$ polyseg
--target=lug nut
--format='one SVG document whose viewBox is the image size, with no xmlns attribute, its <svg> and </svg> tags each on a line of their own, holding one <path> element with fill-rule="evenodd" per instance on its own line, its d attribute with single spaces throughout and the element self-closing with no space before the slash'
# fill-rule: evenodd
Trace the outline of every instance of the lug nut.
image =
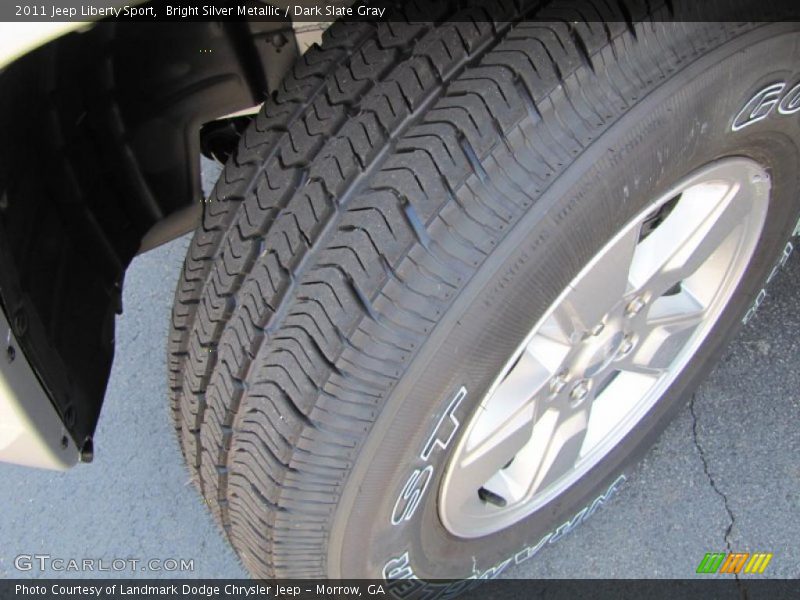
<svg viewBox="0 0 800 600">
<path fill-rule="evenodd" d="M 635 298 L 627 305 L 626 310 L 626 316 L 631 317 L 636 316 L 642 309 L 646 304 L 645 300 L 640 296 Z"/>
<path fill-rule="evenodd" d="M 579 381 L 572 390 L 570 394 L 571 399 L 575 401 L 579 401 L 584 399 L 587 395 L 589 391 L 590 387 L 590 383 L 588 379 L 584 379 Z"/>
<path fill-rule="evenodd" d="M 627 334 L 623 340 L 618 351 L 618 355 L 621 357 L 626 355 L 632 350 L 634 346 L 634 342 L 632 334 Z"/>
<path fill-rule="evenodd" d="M 601 322 L 595 326 L 590 332 L 592 336 L 598 336 L 603 331 L 605 327 L 604 323 Z"/>
<path fill-rule="evenodd" d="M 568 371 L 563 371 L 551 379 L 550 384 L 550 390 L 552 394 L 558 394 L 563 390 L 567 383 Z"/>
</svg>

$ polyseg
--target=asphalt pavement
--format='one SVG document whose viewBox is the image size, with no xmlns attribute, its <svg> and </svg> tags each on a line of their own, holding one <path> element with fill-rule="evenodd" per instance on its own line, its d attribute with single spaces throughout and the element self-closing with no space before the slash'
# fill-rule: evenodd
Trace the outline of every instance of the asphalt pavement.
<svg viewBox="0 0 800 600">
<path fill-rule="evenodd" d="M 629 470 L 619 493 L 581 526 L 528 561 L 505 572 L 505 576 L 521 578 L 619 577 L 690 578 L 706 552 L 759 551 L 775 554 L 763 576 L 800 578 L 800 373 L 800 253 L 795 253 L 770 285 L 765 302 L 697 394 L 672 423 L 640 465 Z M 191 485 L 172 430 L 167 401 L 165 347 L 173 290 L 189 240 L 187 236 L 135 259 L 125 279 L 124 314 L 118 319 L 116 356 L 95 442 L 95 462 L 60 474 L 0 464 L 0 577 L 77 576 L 239 578 L 247 576 Z M 48 567 L 43 573 L 34 559 L 29 570 L 18 570 L 16 557 L 36 554 L 65 559 L 102 559 L 107 567 L 115 559 L 139 559 L 136 570 L 73 573 Z M 191 561 L 193 570 L 180 573 L 163 570 L 175 566 L 169 559 Z M 142 562 L 156 559 L 162 571 L 142 571 Z"/>
</svg>

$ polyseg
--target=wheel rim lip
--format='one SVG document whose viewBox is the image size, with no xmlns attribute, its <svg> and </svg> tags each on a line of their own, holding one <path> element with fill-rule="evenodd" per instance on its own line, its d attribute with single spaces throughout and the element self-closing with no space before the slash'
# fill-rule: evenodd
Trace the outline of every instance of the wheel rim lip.
<svg viewBox="0 0 800 600">
<path fill-rule="evenodd" d="M 765 222 L 770 197 L 769 176 L 763 167 L 749 158 L 732 157 L 715 161 L 689 174 L 649 205 L 623 227 L 587 264 L 562 292 L 532 329 L 499 373 L 473 414 L 469 418 L 442 477 L 438 505 L 440 519 L 447 530 L 458 537 L 475 538 L 494 533 L 521 521 L 555 500 L 586 475 L 626 438 L 635 427 L 655 406 L 667 390 L 684 370 L 717 322 L 729 303 L 753 256 Z M 715 180 L 713 175 L 721 170 L 737 167 L 746 175 L 731 181 L 740 190 L 745 187 L 753 201 L 752 206 L 742 221 L 743 230 L 737 241 L 735 251 L 704 318 L 661 377 L 657 379 L 606 437 L 593 448 L 588 457 L 581 457 L 571 471 L 525 500 L 499 510 L 493 507 L 483 515 L 455 510 L 452 491 L 458 467 L 457 462 L 493 396 L 535 336 L 567 296 L 601 259 L 609 247 L 627 232 L 643 223 L 645 219 L 674 198 L 693 188 Z M 727 243 L 732 236 L 732 232 L 711 255 Z M 692 274 L 703 268 L 705 261 Z"/>
</svg>

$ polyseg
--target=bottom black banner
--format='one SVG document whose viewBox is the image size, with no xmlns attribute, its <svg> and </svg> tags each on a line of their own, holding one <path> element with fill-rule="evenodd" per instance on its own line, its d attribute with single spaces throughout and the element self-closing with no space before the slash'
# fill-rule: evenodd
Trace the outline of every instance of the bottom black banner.
<svg viewBox="0 0 800 600">
<path fill-rule="evenodd" d="M 598 600 L 709 600 L 738 598 L 744 600 L 779 600 L 800 597 L 800 580 L 742 580 L 728 579 L 666 580 L 638 580 L 632 579 L 610 580 L 504 580 L 424 581 L 411 579 L 386 581 L 380 580 L 291 580 L 269 581 L 229 580 L 90 580 L 24 580 L 11 579 L 0 581 L 0 599 L 73 600 L 196 600 L 209 598 L 234 600 L 289 599 L 303 600 L 372 598 L 376 599 L 441 600 L 456 598 L 489 600 L 514 599 L 572 600 L 578 598 L 590 598 Z"/>
</svg>

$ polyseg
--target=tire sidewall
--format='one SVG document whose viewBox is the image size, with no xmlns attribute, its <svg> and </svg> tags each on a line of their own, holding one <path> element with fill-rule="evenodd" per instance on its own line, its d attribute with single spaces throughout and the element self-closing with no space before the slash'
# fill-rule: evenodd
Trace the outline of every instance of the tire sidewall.
<svg viewBox="0 0 800 600">
<path fill-rule="evenodd" d="M 734 334 L 783 250 L 797 220 L 800 124 L 799 115 L 773 116 L 737 132 L 730 130 L 734 117 L 757 91 L 774 81 L 800 82 L 796 36 L 789 35 L 790 24 L 773 24 L 754 30 L 716 49 L 668 80 L 624 115 L 565 170 L 489 256 L 436 327 L 388 399 L 353 468 L 334 519 L 328 556 L 329 574 L 335 577 L 391 577 L 452 578 L 495 575 L 503 568 L 528 559 L 585 520 L 621 487 L 624 467 L 647 449 L 703 378 Z M 439 487 L 449 458 L 473 411 L 512 352 L 580 269 L 637 213 L 692 171 L 715 160 L 734 156 L 749 157 L 767 168 L 772 180 L 771 201 L 761 238 L 737 290 L 689 364 L 662 397 L 617 447 L 563 494 L 515 526 L 475 540 L 454 538 L 440 523 L 437 504 Z M 489 163 L 488 176 L 502 176 Z M 411 511 L 411 496 L 420 501 Z"/>
</svg>

